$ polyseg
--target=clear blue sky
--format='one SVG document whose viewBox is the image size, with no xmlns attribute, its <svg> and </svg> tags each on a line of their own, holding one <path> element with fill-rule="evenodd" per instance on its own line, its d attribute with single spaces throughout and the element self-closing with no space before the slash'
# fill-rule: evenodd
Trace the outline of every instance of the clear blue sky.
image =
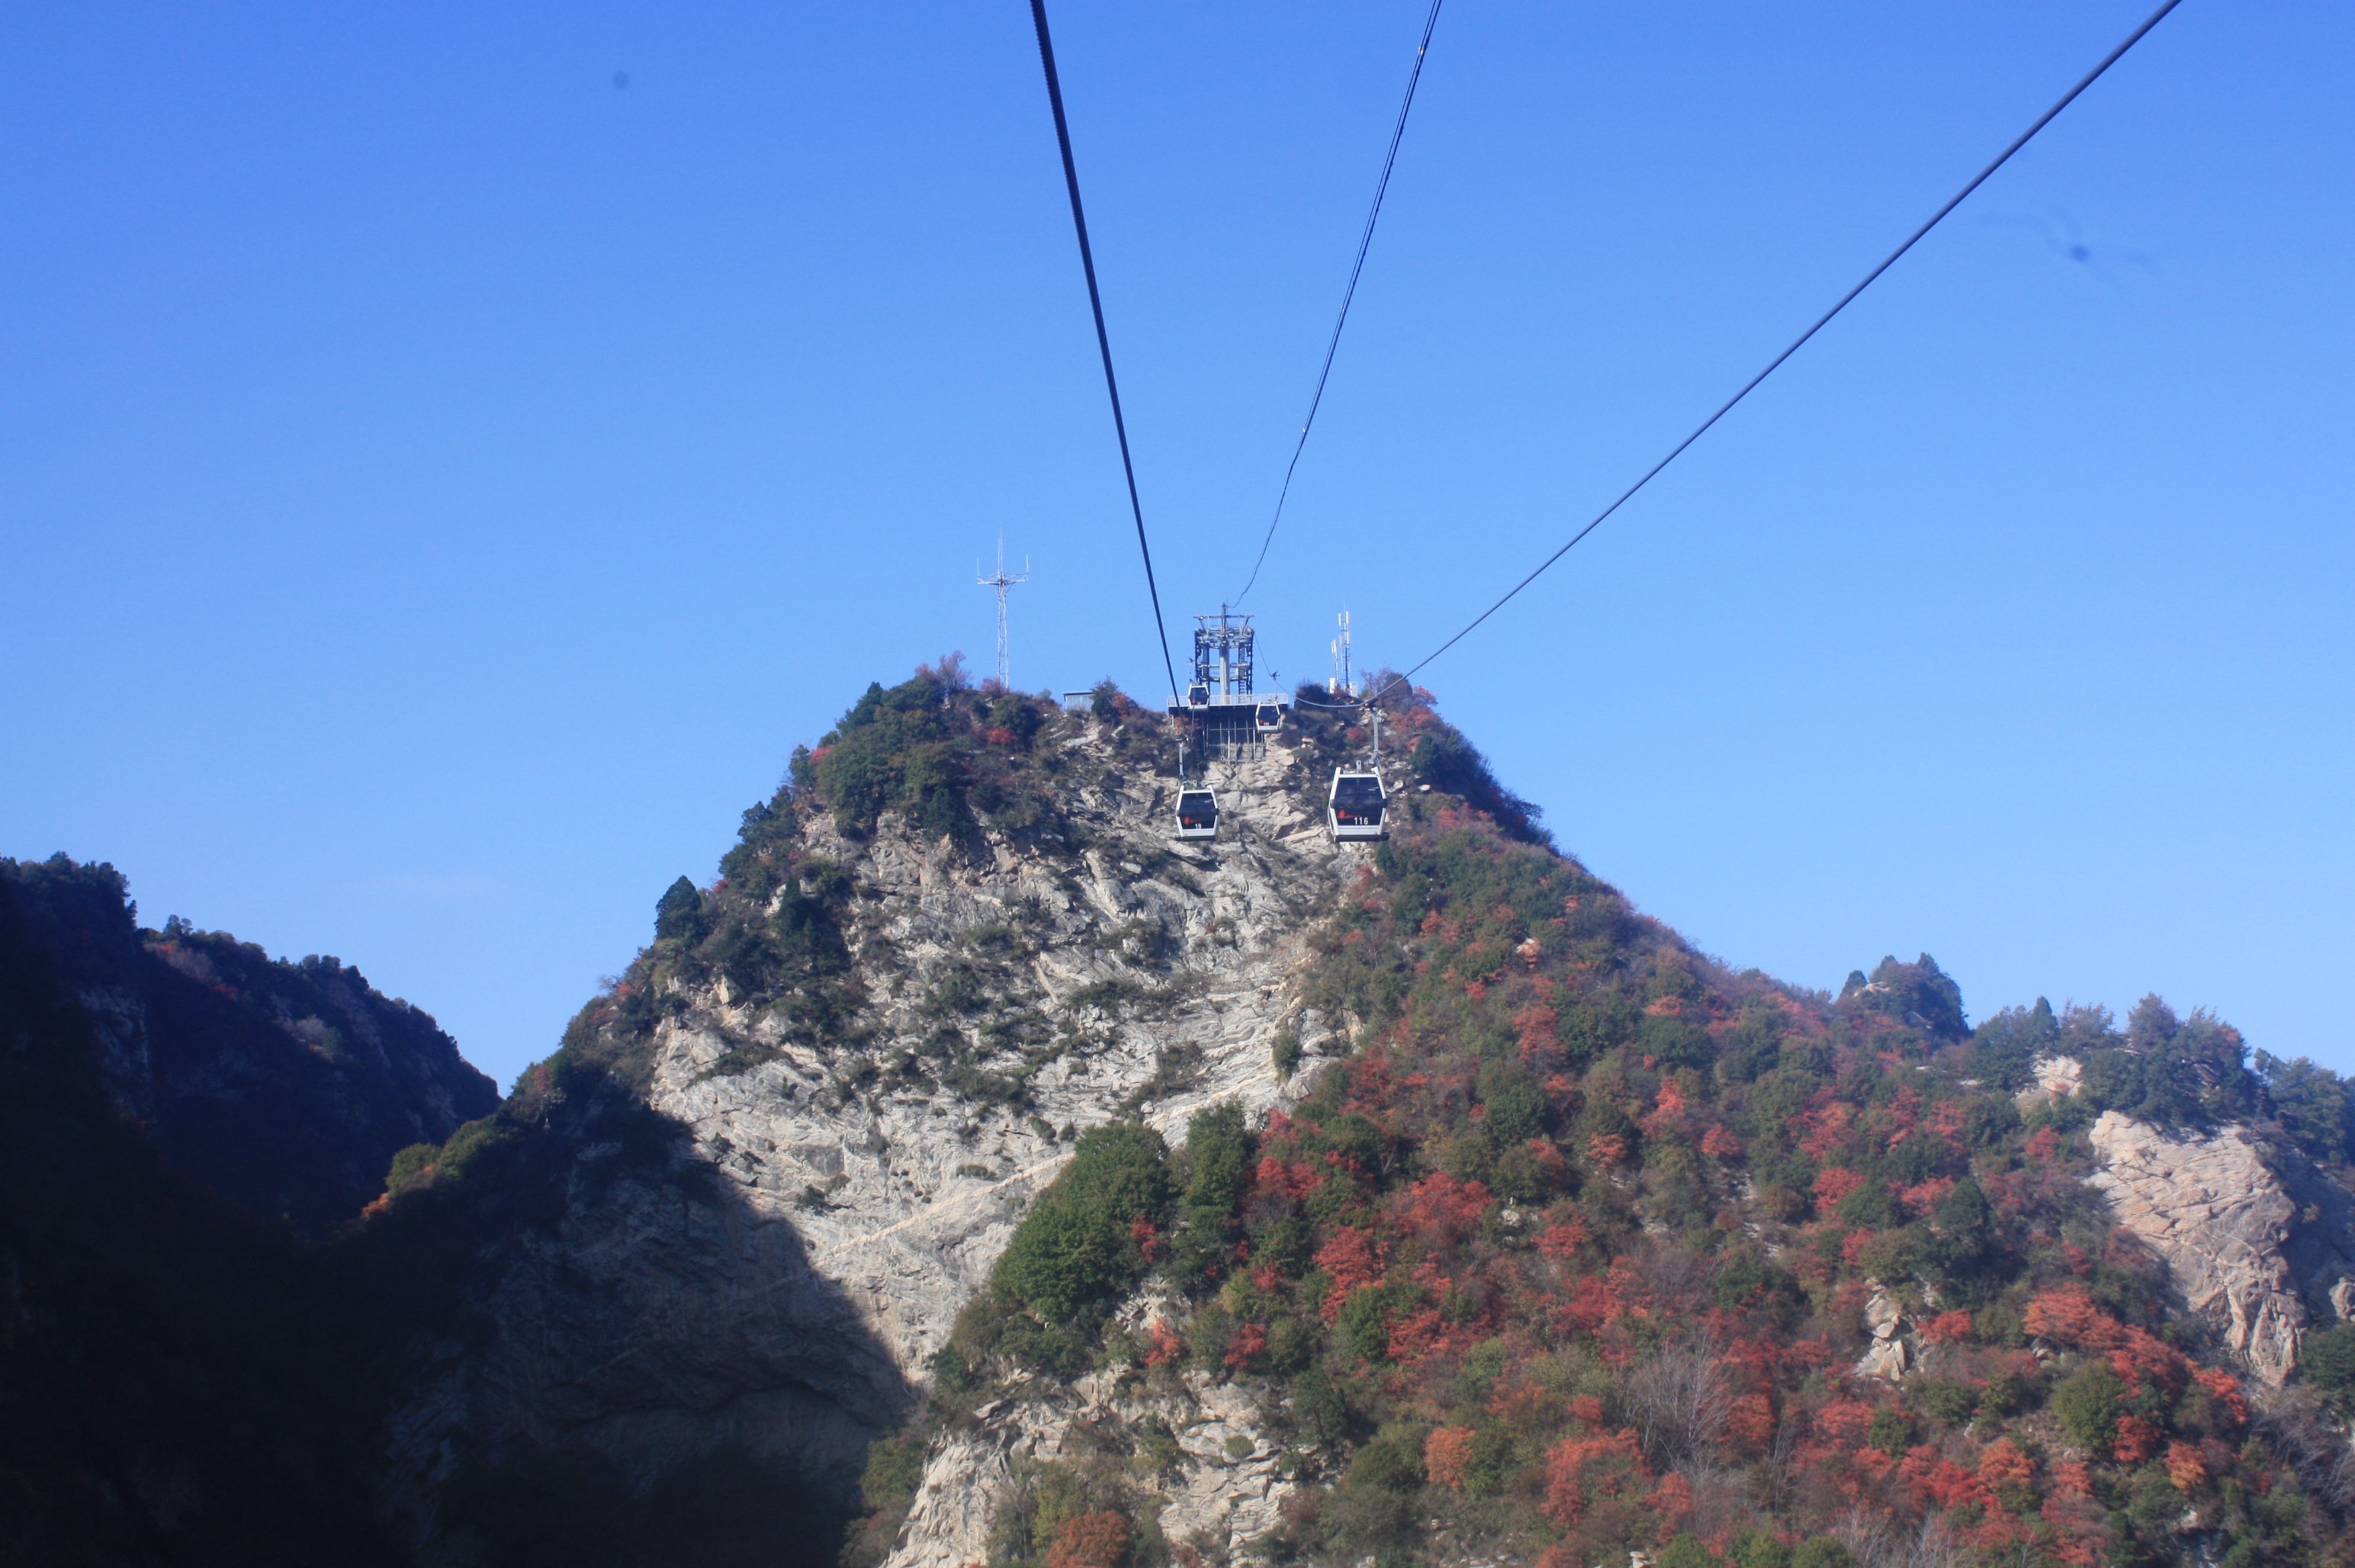
<svg viewBox="0 0 2355 1568">
<path fill-rule="evenodd" d="M 465 5 L 32 6 L 14 16 L 0 149 L 0 550 L 8 585 L 0 853 L 113 859 L 154 924 L 174 912 L 287 953 L 334 952 L 439 1017 L 504 1083 L 642 940 L 672 877 L 710 878 L 740 814 L 865 686 L 954 647 L 986 661 L 993 618 L 972 569 L 1000 534 L 1036 575 L 1015 597 L 1015 678 L 1028 688 L 1161 684 L 1026 10 L 1023 6 Z M 1420 677 L 1576 854 L 1709 952 L 1812 987 L 1926 948 L 1958 978 L 1974 1018 L 2031 997 L 2212 1006 L 2262 1047 L 2355 1071 L 2343 966 L 2354 937 L 2349 632 L 2355 14 L 2341 5 L 2190 3 L 1719 430 L 1531 592 Z M 1729 393 L 2141 19 L 2147 4 L 1503 5 L 1456 0 L 1444 15 L 1348 340 L 1262 585 L 1263 665 L 1319 676 L 1336 610 L 1353 610 L 1362 663 L 1419 660 Z M 1063 0 L 1057 37 L 1171 635 L 1241 586 L 1295 432 L 1423 15 L 1422 1 L 1142 6 Z"/>
</svg>

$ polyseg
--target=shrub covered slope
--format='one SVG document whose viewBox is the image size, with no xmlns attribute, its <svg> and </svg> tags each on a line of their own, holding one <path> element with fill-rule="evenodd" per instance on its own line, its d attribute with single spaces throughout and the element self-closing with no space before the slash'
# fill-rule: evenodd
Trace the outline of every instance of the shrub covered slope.
<svg viewBox="0 0 2355 1568">
<path fill-rule="evenodd" d="M 1972 1029 L 1957 988 L 1927 955 L 1852 975 L 1837 997 L 1714 964 L 1563 855 L 1421 694 L 1391 717 L 1406 761 L 1390 841 L 1370 853 L 1316 934 L 1301 1001 L 1348 1027 L 1348 1051 L 1292 1109 L 1257 1122 L 1213 1106 L 1174 1153 L 1141 1125 L 1099 1127 L 1033 1210 L 935 1365 L 936 1394 L 922 1424 L 878 1446 L 855 1562 L 887 1552 L 928 1447 L 975 1427 L 976 1410 L 1105 1377 L 1135 1413 L 1158 1391 L 1231 1381 L 1251 1392 L 1283 1438 L 1294 1492 L 1279 1526 L 1243 1550 L 1276 1562 L 1609 1563 L 1656 1552 L 1663 1568 L 1831 1568 L 1932 1563 L 2341 1562 L 2352 1552 L 2346 1445 L 2311 1387 L 2263 1391 L 2169 1307 L 2166 1275 L 2088 1188 L 2087 1125 L 2106 1108 L 2169 1127 L 2245 1123 L 2345 1182 L 2350 1145 L 2346 1086 L 2328 1070 L 2255 1054 L 2221 1020 L 2145 998 L 2121 1028 L 2103 1008 L 2009 1008 Z M 1114 1415 L 1066 1437 L 1064 1459 L 1030 1470 L 995 1535 L 995 1562 L 1072 1567 L 1209 1561 L 1209 1542 L 1170 1540 L 1154 1523 L 1174 1445 Z M 2084 1087 L 2070 1099 L 2019 1098 L 2039 1057 L 2081 1061 Z M 2355 1380 L 2355 1349 L 2317 1333 L 2307 1381 L 2331 1396 Z M 1884 1377 L 1859 1372 L 1878 1323 L 1911 1349 Z M 1350 742 L 1333 718 L 1305 710 L 1312 744 L 1337 754 Z"/>
</svg>

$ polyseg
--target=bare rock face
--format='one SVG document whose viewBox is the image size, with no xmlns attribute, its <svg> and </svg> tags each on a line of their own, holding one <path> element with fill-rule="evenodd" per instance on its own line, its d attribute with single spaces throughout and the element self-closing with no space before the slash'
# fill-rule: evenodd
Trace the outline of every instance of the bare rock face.
<svg viewBox="0 0 2355 1568">
<path fill-rule="evenodd" d="M 2049 1102 L 2069 1098 L 2076 1093 L 2083 1080 L 2083 1065 L 2077 1058 L 2063 1056 L 2043 1056 L 2035 1059 L 2030 1063 L 2033 1085 L 2021 1095 L 2022 1100 L 2031 1101 L 2041 1098 Z"/>
<path fill-rule="evenodd" d="M 1264 1435 L 1264 1420 L 1249 1390 L 1195 1372 L 1176 1392 L 1130 1399 L 1115 1397 L 1112 1375 L 1098 1374 L 1031 1391 L 986 1408 L 978 1429 L 954 1432 L 931 1454 L 919 1491 L 887 1568 L 920 1568 L 987 1561 L 990 1529 L 998 1509 L 1016 1489 L 1021 1466 L 1060 1459 L 1081 1449 L 1073 1435 L 1092 1423 L 1114 1423 L 1130 1429 L 1152 1426 L 1174 1435 L 1177 1449 L 1165 1471 L 1146 1485 L 1159 1505 L 1158 1525 L 1172 1541 L 1200 1542 L 1221 1555 L 1273 1531 L 1292 1485 L 1276 1476 L 1280 1447 Z"/>
<path fill-rule="evenodd" d="M 1903 1310 L 1877 1281 L 1864 1308 L 1865 1323 L 1872 1339 L 1854 1367 L 1858 1376 L 1901 1381 L 1913 1358 L 1903 1332 L 1906 1327 Z"/>
<path fill-rule="evenodd" d="M 2119 1223 L 2144 1240 L 2165 1260 L 2188 1308 L 2202 1319 L 2267 1382 L 2281 1385 L 2296 1365 L 2298 1338 L 2308 1318 L 2285 1249 L 2290 1244 L 2301 1212 L 2247 1129 L 2230 1124 L 2208 1134 L 2162 1130 L 2112 1111 L 2105 1112 L 2089 1131 L 2101 1168 L 2090 1180 L 2109 1197 Z"/>
<path fill-rule="evenodd" d="M 1342 1023 L 1301 1011 L 1293 991 L 1309 929 L 1366 853 L 1335 847 L 1303 792 L 1305 765 L 1285 744 L 1217 770 L 1222 836 L 1209 844 L 1172 840 L 1170 780 L 1121 773 L 1092 735 L 1064 743 L 1079 754 L 1060 805 L 1085 838 L 1083 853 L 1048 853 L 993 831 L 989 858 L 959 856 L 888 815 L 871 837 L 853 842 L 820 820 L 805 827 L 808 850 L 833 859 L 859 888 L 850 923 L 874 1031 L 857 1046 L 794 1044 L 775 1013 L 732 999 L 724 980 L 666 998 L 647 1098 L 657 1112 L 691 1130 L 695 1157 L 718 1178 L 700 1199 L 632 1174 L 580 1197 L 474 1295 L 492 1331 L 425 1378 L 396 1424 L 394 1493 L 432 1542 L 434 1492 L 467 1456 L 493 1463 L 519 1445 L 578 1442 L 601 1450 L 641 1481 L 725 1444 L 783 1457 L 847 1493 L 871 1436 L 911 1410 L 928 1360 L 1010 1239 L 1022 1206 L 1069 1158 L 1071 1136 L 1136 1106 L 1175 1143 L 1196 1109 L 1230 1097 L 1258 1112 L 1305 1083 Z M 1025 1068 L 1027 1104 L 1018 1110 L 908 1074 L 888 1090 L 861 1089 L 860 1065 L 920 1055 L 942 1026 L 938 985 L 1009 929 L 1019 937 L 992 981 L 1006 1002 L 1073 1027 L 1066 1050 Z M 904 1561 L 965 1561 L 1011 1450 L 1052 1444 L 1049 1407 L 935 1454 L 910 1533 L 944 1552 Z M 1273 1035 L 1295 1029 L 1304 1056 L 1290 1083 L 1272 1065 Z M 606 1154 L 580 1149 L 585 1169 Z"/>
</svg>

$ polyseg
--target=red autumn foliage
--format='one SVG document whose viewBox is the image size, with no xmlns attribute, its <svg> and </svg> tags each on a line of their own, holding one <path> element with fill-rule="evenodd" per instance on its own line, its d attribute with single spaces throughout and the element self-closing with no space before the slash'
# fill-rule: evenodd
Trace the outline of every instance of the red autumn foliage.
<svg viewBox="0 0 2355 1568">
<path fill-rule="evenodd" d="M 2163 1435 L 2158 1427 L 2150 1421 L 2137 1415 L 2126 1414 L 2118 1418 L 2114 1446 L 2115 1455 L 2122 1464 L 2138 1464 L 2158 1450 Z"/>
<path fill-rule="evenodd" d="M 1761 1392 L 1747 1395 L 1737 1401 L 1733 1408 L 1730 1428 L 1738 1440 L 1753 1448 L 1764 1448 L 1773 1438 L 1776 1426 L 1776 1418 L 1772 1400 L 1767 1394 Z"/>
<path fill-rule="evenodd" d="M 1700 1147 L 1702 1152 L 1713 1158 L 1727 1159 L 1738 1157 L 1742 1152 L 1742 1145 L 1721 1125 L 1714 1125 L 1701 1136 Z"/>
<path fill-rule="evenodd" d="M 1418 1238 L 1429 1253 L 1451 1255 L 1476 1231 L 1481 1216 L 1492 1200 L 1488 1188 L 1478 1181 L 1463 1181 L 1441 1172 L 1414 1183 L 1398 1217 L 1402 1228 Z"/>
<path fill-rule="evenodd" d="M 1147 1367 L 1160 1367 L 1182 1358 L 1185 1352 L 1184 1341 L 1165 1318 L 1156 1318 L 1148 1330 L 1148 1343 L 1144 1360 Z"/>
<path fill-rule="evenodd" d="M 2028 1487 L 2033 1481 L 2033 1463 L 2006 1437 L 1990 1444 L 1982 1453 L 1978 1467 L 1978 1475 L 1992 1488 L 2007 1485 Z"/>
<path fill-rule="evenodd" d="M 2199 1449 L 2189 1444 L 2175 1442 L 2169 1445 L 2165 1461 L 2165 1467 L 2170 1481 L 2180 1491 L 2188 1495 L 2194 1493 L 2208 1480 L 2209 1474 Z"/>
<path fill-rule="evenodd" d="M 1965 1310 L 1953 1310 L 1936 1315 L 1919 1325 L 1923 1337 L 1933 1343 L 1948 1344 L 1964 1342 L 1971 1336 L 1974 1325 L 1972 1314 Z"/>
<path fill-rule="evenodd" d="M 1433 1430 L 1426 1439 L 1423 1455 L 1426 1475 L 1432 1484 L 1460 1491 L 1467 1483 L 1475 1435 L 1472 1428 L 1444 1426 Z"/>
<path fill-rule="evenodd" d="M 1632 1429 L 1611 1435 L 1567 1437 L 1548 1452 L 1544 1511 L 1558 1525 L 1574 1524 L 1590 1504 L 1590 1495 L 1615 1496 L 1623 1490 L 1629 1477 L 1645 1475 L 1640 1448 Z"/>
<path fill-rule="evenodd" d="M 1327 1323 L 1334 1322 L 1350 1293 L 1380 1280 L 1385 1264 L 1379 1250 L 1364 1231 L 1344 1226 L 1316 1254 L 1316 1264 L 1332 1275 L 1335 1285 L 1323 1304 L 1322 1314 Z"/>
<path fill-rule="evenodd" d="M 1866 1184 L 1866 1178 L 1853 1170 L 1834 1167 L 1824 1169 L 1816 1179 L 1813 1188 L 1819 1203 L 1828 1208 L 1836 1205 Z"/>
<path fill-rule="evenodd" d="M 1267 1329 L 1262 1325 L 1246 1324 L 1237 1330 L 1223 1358 L 1223 1364 L 1231 1369 L 1247 1369 L 1256 1364 L 1268 1349 Z"/>
<path fill-rule="evenodd" d="M 2228 1371 L 2219 1368 L 2200 1368 L 2194 1371 L 2193 1377 L 2206 1391 L 2229 1411 L 2234 1422 L 2245 1424 L 2249 1416 L 2249 1406 L 2245 1396 L 2241 1392 L 2237 1379 Z"/>
<path fill-rule="evenodd" d="M 1588 1239 L 1587 1228 L 1580 1217 L 1572 1215 L 1548 1227 L 1537 1236 L 1537 1245 L 1543 1255 L 1561 1263 L 1569 1263 Z"/>
<path fill-rule="evenodd" d="M 1533 1003 L 1514 1015 L 1512 1022 L 1517 1031 L 1518 1048 L 1522 1058 L 1532 1065 L 1552 1066 L 1559 1063 L 1561 1054 L 1557 1030 L 1559 1017 L 1557 1009 L 1543 1003 Z"/>
<path fill-rule="evenodd" d="M 2087 1349 L 2107 1349 L 2123 1342 L 2125 1328 L 2094 1304 L 2083 1287 L 2072 1283 L 2033 1296 L 2023 1315 L 2023 1326 L 2029 1333 Z"/>
<path fill-rule="evenodd" d="M 1082 1514 L 1067 1521 L 1058 1532 L 1046 1556 L 1047 1568 L 1118 1568 L 1127 1558 L 1134 1534 L 1127 1518 L 1116 1512 L 1103 1510 Z"/>
</svg>

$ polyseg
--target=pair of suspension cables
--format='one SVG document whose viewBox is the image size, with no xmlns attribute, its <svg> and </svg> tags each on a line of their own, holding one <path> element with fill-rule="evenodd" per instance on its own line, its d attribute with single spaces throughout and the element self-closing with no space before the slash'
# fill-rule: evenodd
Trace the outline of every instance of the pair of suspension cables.
<svg viewBox="0 0 2355 1568">
<path fill-rule="evenodd" d="M 2165 2 L 1834 304 L 1613 501 L 1505 593 L 1427 656 L 1392 679 L 1401 683 L 1441 656 L 1511 601 L 1630 500 L 1844 310 L 2154 28 L 2181 0 Z M 1174 674 L 1121 406 L 1043 0 L 1030 1 L 1089 295 L 1156 630 L 1172 690 L 1179 689 Z M 1272 520 L 1244 590 L 1247 594 L 1263 562 L 1323 393 L 1373 235 L 1442 2 L 1433 2 L 1315 390 Z M 1390 689 L 1388 686 L 1359 701 L 1372 703 Z"/>
</svg>

